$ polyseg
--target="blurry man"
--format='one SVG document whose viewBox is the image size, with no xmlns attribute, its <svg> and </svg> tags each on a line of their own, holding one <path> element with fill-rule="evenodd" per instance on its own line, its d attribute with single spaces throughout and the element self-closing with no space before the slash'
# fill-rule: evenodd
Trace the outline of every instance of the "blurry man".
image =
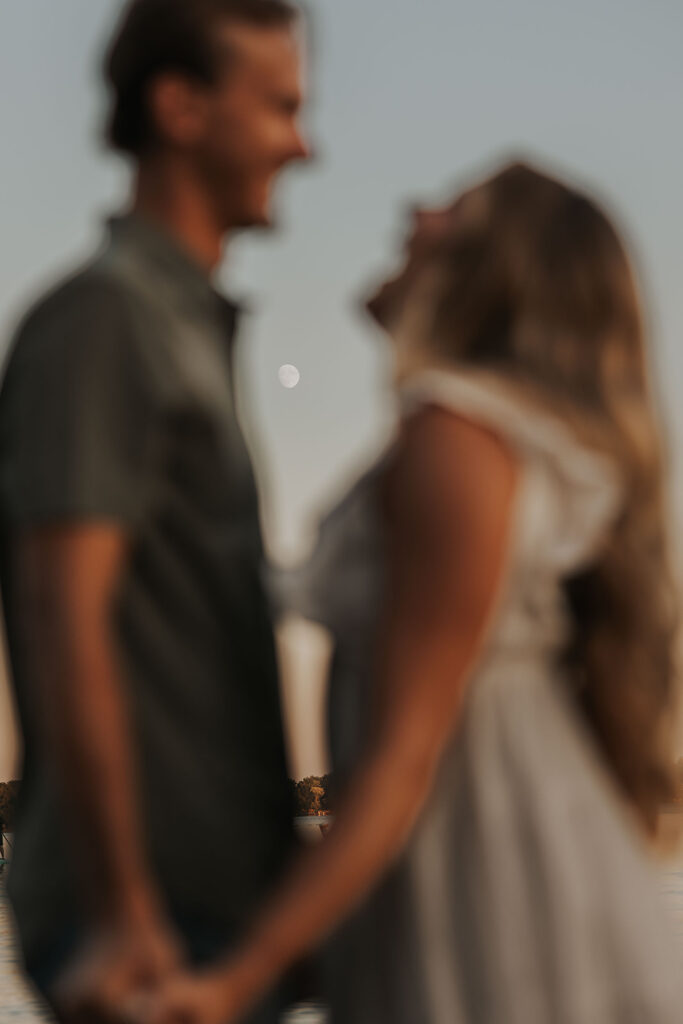
<svg viewBox="0 0 683 1024">
<path fill-rule="evenodd" d="M 290 812 L 271 621 L 261 582 L 262 550 L 254 476 L 235 414 L 232 361 L 237 309 L 214 290 L 210 281 L 231 231 L 270 224 L 271 188 L 283 167 L 308 155 L 297 122 L 302 96 L 297 14 L 284 0 L 137 0 L 127 8 L 107 57 L 106 75 L 114 100 L 108 135 L 113 147 L 132 157 L 135 170 L 131 213 L 111 221 L 105 246 L 89 264 L 30 311 L 13 346 L 0 401 L 2 539 L 1 578 L 15 687 L 25 739 L 25 765 L 10 889 L 28 973 L 49 998 L 68 975 L 88 1021 L 116 1013 L 140 986 L 154 985 L 184 957 L 201 965 L 230 943 L 281 870 L 290 843 Z M 275 999 L 257 1019 L 276 1020 Z"/>
</svg>

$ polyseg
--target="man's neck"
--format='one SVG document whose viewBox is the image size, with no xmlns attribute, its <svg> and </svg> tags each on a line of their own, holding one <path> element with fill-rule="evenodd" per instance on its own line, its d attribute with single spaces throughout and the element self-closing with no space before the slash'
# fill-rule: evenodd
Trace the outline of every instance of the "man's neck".
<svg viewBox="0 0 683 1024">
<path fill-rule="evenodd" d="M 222 259 L 224 251 L 225 231 L 218 221 L 209 199 L 193 178 L 180 167 L 151 159 L 139 166 L 135 182 L 133 201 L 133 211 L 160 226 L 183 246 L 210 275 Z"/>
</svg>

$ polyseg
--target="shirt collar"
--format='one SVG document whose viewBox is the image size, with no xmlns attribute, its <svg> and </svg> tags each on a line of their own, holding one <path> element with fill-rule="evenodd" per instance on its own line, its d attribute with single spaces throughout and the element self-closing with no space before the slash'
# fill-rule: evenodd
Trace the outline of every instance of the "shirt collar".
<svg viewBox="0 0 683 1024">
<path fill-rule="evenodd" d="M 189 300 L 201 313 L 219 315 L 230 335 L 234 335 L 243 309 L 240 305 L 217 290 L 212 283 L 211 276 L 178 239 L 159 225 L 137 213 L 109 217 L 108 224 L 112 245 L 131 249 L 162 274 L 173 286 L 177 297 Z"/>
</svg>

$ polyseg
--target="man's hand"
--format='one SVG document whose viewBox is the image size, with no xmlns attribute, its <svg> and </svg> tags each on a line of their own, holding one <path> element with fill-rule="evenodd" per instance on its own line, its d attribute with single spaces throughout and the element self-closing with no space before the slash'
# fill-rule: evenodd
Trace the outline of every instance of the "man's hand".
<svg viewBox="0 0 683 1024">
<path fill-rule="evenodd" d="M 137 1018 L 134 1007 L 156 991 L 174 974 L 179 971 L 182 961 L 181 948 L 171 928 L 160 920 L 120 921 L 102 925 L 91 935 L 55 987 L 53 999 L 60 1021 L 66 1024 L 124 1024 Z"/>
<path fill-rule="evenodd" d="M 180 964 L 179 948 L 163 912 L 162 897 L 148 865 L 138 798 L 137 754 L 131 723 L 128 685 L 125 678 L 116 621 L 117 599 L 129 556 L 130 539 L 126 530 L 115 524 L 90 522 L 28 529 L 19 534 L 16 552 L 17 604 L 36 720 L 36 733 L 41 737 L 60 798 L 86 918 L 86 941 L 59 985 L 54 999 L 58 1018 L 68 1024 L 99 1024 L 117 1019 L 114 1010 L 135 992 L 155 986 Z"/>
<path fill-rule="evenodd" d="M 210 970 L 199 974 L 178 973 L 168 979 L 158 992 L 150 998 L 140 1017 L 140 1024 L 232 1024 L 243 1013 L 244 1007 L 237 1007 L 237 990 L 232 997 L 229 973 L 217 970 Z"/>
</svg>

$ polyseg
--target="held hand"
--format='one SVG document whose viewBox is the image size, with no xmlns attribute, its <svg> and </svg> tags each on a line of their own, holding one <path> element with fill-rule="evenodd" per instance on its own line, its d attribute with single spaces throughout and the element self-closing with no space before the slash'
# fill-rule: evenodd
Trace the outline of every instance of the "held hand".
<svg viewBox="0 0 683 1024">
<path fill-rule="evenodd" d="M 54 993 L 54 1000 L 60 1022 L 67 1024 L 125 1024 L 127 1018 L 131 1022 L 138 1016 L 133 1007 L 143 1004 L 145 995 L 156 991 L 171 975 L 179 970 L 182 958 L 179 944 L 170 927 L 159 918 L 140 921 L 115 922 L 101 926 L 90 938 L 57 984 Z"/>
<path fill-rule="evenodd" d="M 232 997 L 229 976 L 215 971 L 207 971 L 200 974 L 179 973 L 167 979 L 155 996 L 150 999 L 149 1012 L 144 1013 L 144 1024 L 234 1024 L 245 1009 L 236 1007 L 236 999 Z"/>
</svg>

